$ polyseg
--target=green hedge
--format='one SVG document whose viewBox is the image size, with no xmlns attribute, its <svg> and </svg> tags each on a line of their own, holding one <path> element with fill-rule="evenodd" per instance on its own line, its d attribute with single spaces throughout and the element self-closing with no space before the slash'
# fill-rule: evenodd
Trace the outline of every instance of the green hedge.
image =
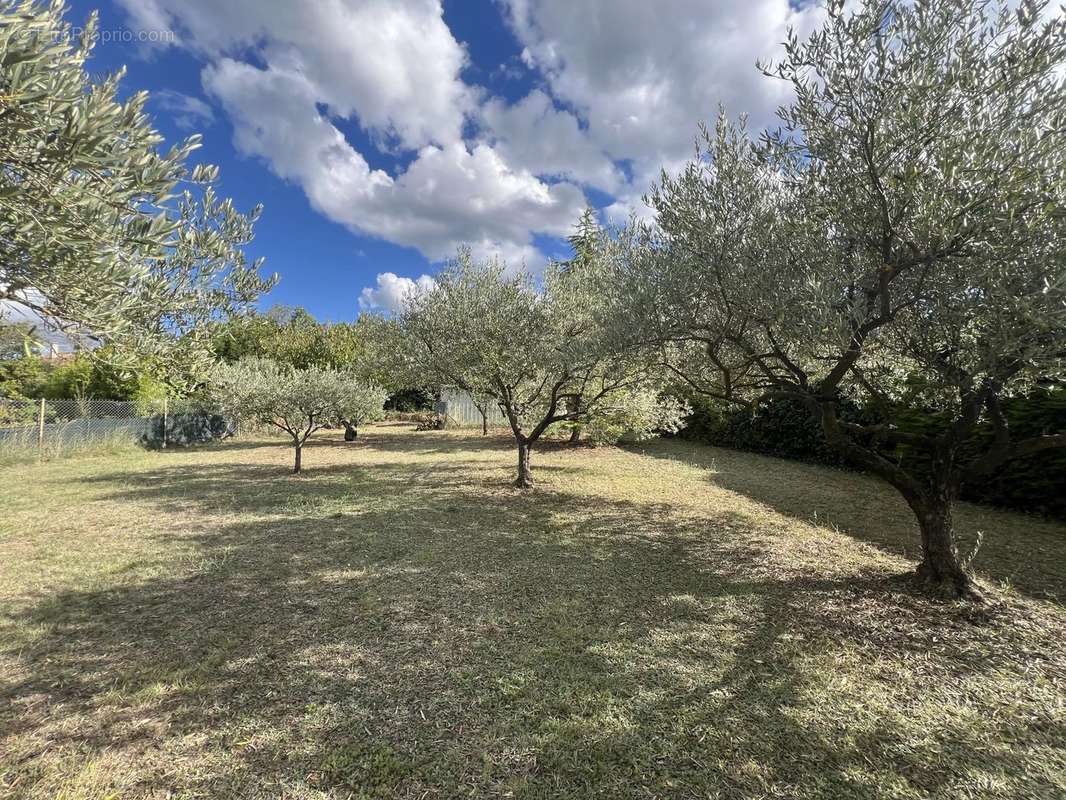
<svg viewBox="0 0 1066 800">
<path fill-rule="evenodd" d="M 695 398 L 689 398 L 694 409 L 681 436 L 715 445 L 837 467 L 847 466 L 840 457 L 827 446 L 820 428 L 803 404 L 794 399 L 778 398 L 762 403 L 754 413 L 741 409 L 729 409 Z M 1041 453 L 1008 463 L 988 478 L 968 484 L 963 488 L 963 499 L 1066 518 L 1066 450 Z M 1020 438 L 1048 433 L 1066 431 L 1066 390 L 1061 388 L 1036 390 L 1027 397 L 1008 400 L 1002 405 L 1014 438 Z M 859 423 L 878 423 L 889 419 L 905 431 L 934 433 L 947 424 L 946 418 L 922 409 L 901 407 L 889 408 L 863 407 L 846 400 L 842 406 L 842 418 Z M 921 473 L 927 469 L 928 458 L 923 454 L 902 446 L 885 453 L 907 468 Z M 972 445 L 975 449 L 987 446 L 993 436 L 989 425 L 979 428 Z"/>
<path fill-rule="evenodd" d="M 167 446 L 187 446 L 219 440 L 233 433 L 233 426 L 222 415 L 203 412 L 189 412 L 170 415 L 165 421 L 161 415 L 153 415 L 148 421 L 148 428 L 142 439 L 142 444 L 153 449 L 162 446 L 165 425 Z"/>
</svg>

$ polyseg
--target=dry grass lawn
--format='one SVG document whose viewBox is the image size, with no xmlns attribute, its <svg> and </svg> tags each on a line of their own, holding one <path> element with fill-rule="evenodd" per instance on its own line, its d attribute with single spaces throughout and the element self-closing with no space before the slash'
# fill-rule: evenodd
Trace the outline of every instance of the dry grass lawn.
<svg viewBox="0 0 1066 800">
<path fill-rule="evenodd" d="M 960 528 L 986 533 L 978 565 L 992 601 L 981 610 L 917 598 L 897 579 L 916 543 L 913 525 L 898 496 L 866 477 L 666 440 L 627 450 L 548 447 L 533 454 L 538 487 L 524 494 L 510 487 L 514 457 L 508 438 L 382 425 L 348 446 L 329 433 L 307 448 L 303 477 L 287 475 L 291 451 L 277 441 L 240 441 L 200 450 L 116 454 L 0 470 L 0 796 L 10 798 L 594 798 L 1060 798 L 1066 795 L 1066 613 L 1056 599 L 1066 597 L 1066 526 L 965 505 L 958 512 Z"/>
</svg>

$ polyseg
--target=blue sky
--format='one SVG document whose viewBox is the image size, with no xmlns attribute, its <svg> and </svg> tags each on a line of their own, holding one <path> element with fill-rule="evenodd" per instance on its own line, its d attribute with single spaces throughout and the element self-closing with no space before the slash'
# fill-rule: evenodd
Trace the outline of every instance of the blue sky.
<svg viewBox="0 0 1066 800">
<path fill-rule="evenodd" d="M 661 168 L 675 169 L 690 155 L 698 121 L 711 119 L 721 103 L 733 114 L 748 113 L 756 126 L 768 122 L 785 88 L 756 74 L 754 60 L 774 54 L 790 24 L 807 31 L 821 12 L 779 0 L 663 0 L 656 4 L 628 0 L 330 0 L 71 0 L 67 18 L 76 25 L 98 8 L 102 34 L 88 69 L 101 74 L 126 66 L 125 91 L 149 90 L 155 124 L 170 141 L 198 131 L 205 139 L 196 159 L 221 165 L 221 190 L 245 209 L 260 201 L 266 207 L 251 249 L 282 281 L 262 303 L 301 305 L 324 320 L 351 320 L 363 309 L 390 310 L 411 284 L 432 274 L 459 243 L 537 272 L 550 257 L 566 256 L 565 234 L 587 202 L 609 220 L 644 212 L 640 198 Z"/>
</svg>

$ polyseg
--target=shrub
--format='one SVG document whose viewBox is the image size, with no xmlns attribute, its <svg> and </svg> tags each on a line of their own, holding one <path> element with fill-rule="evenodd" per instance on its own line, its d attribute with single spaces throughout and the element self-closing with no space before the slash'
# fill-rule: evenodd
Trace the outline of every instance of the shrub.
<svg viewBox="0 0 1066 800">
<path fill-rule="evenodd" d="M 419 414 L 414 417 L 416 431 L 440 430 L 445 428 L 446 421 L 443 415 L 432 413 Z"/>
<path fill-rule="evenodd" d="M 681 433 L 683 437 L 715 445 L 837 467 L 846 466 L 842 459 L 828 447 L 819 425 L 800 401 L 785 397 L 765 400 L 754 411 L 726 407 L 699 397 L 690 399 L 693 409 Z M 1066 474 L 1066 453 L 1051 450 L 1036 454 L 1028 459 L 1009 462 L 992 475 L 963 486 L 962 499 L 1066 518 L 1066 498 L 1061 489 L 1062 475 Z M 1066 388 L 1039 388 L 1026 396 L 1003 401 L 1003 411 L 1013 435 L 1026 438 L 1066 427 Z M 862 406 L 850 399 L 841 402 L 841 419 L 864 424 L 877 424 L 888 420 L 907 433 L 937 433 L 950 423 L 945 417 L 915 406 L 897 405 L 892 407 Z M 899 463 L 921 475 L 929 471 L 929 459 L 918 450 L 901 445 L 887 451 Z M 993 436 L 990 425 L 979 426 L 971 446 L 977 451 L 987 448 Z"/>
<path fill-rule="evenodd" d="M 428 411 L 433 407 L 434 395 L 426 389 L 416 387 L 403 389 L 390 393 L 384 402 L 384 409 L 390 411 L 412 413 Z"/>
<path fill-rule="evenodd" d="M 200 411 L 175 414 L 167 417 L 165 429 L 167 446 L 187 446 L 201 444 L 226 438 L 234 433 L 234 425 L 226 420 L 221 414 Z M 157 448 L 162 446 L 164 435 L 164 418 L 157 414 L 149 418 L 147 431 L 142 438 L 142 442 L 146 447 Z"/>
<path fill-rule="evenodd" d="M 684 400 L 668 395 L 661 395 L 652 388 L 640 387 L 614 394 L 591 414 L 588 423 L 584 426 L 576 425 L 593 445 L 643 441 L 661 433 L 677 433 L 683 426 L 685 417 L 691 412 L 691 408 Z"/>
</svg>

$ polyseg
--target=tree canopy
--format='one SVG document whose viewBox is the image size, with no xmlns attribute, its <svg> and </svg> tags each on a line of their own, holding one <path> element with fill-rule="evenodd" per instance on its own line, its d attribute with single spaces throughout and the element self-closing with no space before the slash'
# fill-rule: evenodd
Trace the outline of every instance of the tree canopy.
<svg viewBox="0 0 1066 800">
<path fill-rule="evenodd" d="M 124 101 L 118 97 L 122 72 L 95 82 L 84 69 L 96 38 L 97 18 L 93 14 L 77 37 L 64 19 L 65 5 L 27 1 L 5 4 L 0 21 L 0 162 L 0 299 L 20 304 L 57 326 L 118 345 L 115 355 L 132 354 L 167 365 L 204 359 L 207 322 L 231 315 L 259 296 L 274 281 L 259 274 L 260 261 L 248 261 L 243 249 L 251 240 L 260 207 L 243 214 L 213 190 L 219 170 L 209 165 L 189 166 L 188 159 L 201 141 L 196 135 L 167 150 L 145 112 L 146 92 L 137 92 Z"/>
<path fill-rule="evenodd" d="M 222 364 L 216 367 L 211 378 L 212 391 L 224 409 L 238 419 L 251 420 L 274 427 L 284 432 L 291 438 L 294 448 L 294 473 L 302 470 L 302 448 L 311 435 L 323 427 L 340 423 L 344 420 L 359 422 L 364 421 L 379 413 L 385 398 L 385 390 L 363 380 L 348 372 L 317 366 L 301 368 L 267 359 L 250 357 L 231 364 Z"/>
<path fill-rule="evenodd" d="M 268 358 L 300 368 L 316 366 L 355 370 L 366 373 L 372 370 L 367 352 L 370 324 L 363 320 L 352 323 L 322 323 L 303 308 L 275 306 L 264 313 L 254 313 L 233 318 L 214 328 L 211 347 L 217 359 L 228 362 L 234 362 L 246 357 Z"/>
<path fill-rule="evenodd" d="M 527 273 L 510 274 L 502 261 L 475 261 L 468 251 L 463 251 L 438 275 L 435 287 L 412 297 L 399 319 L 405 357 L 440 381 L 468 391 L 474 398 L 492 398 L 507 419 L 519 449 L 517 485 L 525 488 L 533 483 L 529 457 L 532 446 L 553 424 L 586 420 L 613 394 L 638 386 L 646 378 L 647 364 L 632 354 L 616 350 L 592 311 L 598 297 L 601 274 L 590 267 L 563 274 L 559 269 L 550 269 L 544 280 L 543 291 L 537 291 Z M 581 397 L 580 407 L 570 401 Z"/>
<path fill-rule="evenodd" d="M 950 506 L 966 478 L 1040 449 L 1066 446 L 1066 433 L 1014 441 L 1000 413 L 1000 400 L 1039 381 L 1064 377 L 1066 309 L 1066 22 L 1042 19 L 1043 3 L 1024 2 L 1016 13 L 1001 3 L 937 0 L 914 4 L 866 2 L 854 14 L 833 0 L 824 26 L 803 43 L 791 35 L 782 60 L 764 70 L 790 83 L 796 99 L 780 111 L 781 127 L 756 142 L 723 115 L 713 130 L 704 130 L 698 155 L 677 177 L 665 175 L 650 196 L 659 228 L 645 232 L 639 254 L 616 277 L 615 292 L 680 377 L 700 392 L 745 404 L 774 393 L 800 397 L 820 422 L 829 443 L 853 463 L 880 476 L 900 490 L 921 523 L 923 557 L 918 574 L 941 588 L 964 595 L 973 591 L 951 525 Z M 891 425 L 862 426 L 840 420 L 839 403 L 847 395 L 871 398 L 887 408 L 906 399 L 950 418 L 940 434 L 906 434 Z M 900 466 L 889 450 L 900 443 L 927 452 L 935 467 L 925 481 Z M 996 425 L 996 441 L 984 452 L 974 452 L 969 439 L 982 417 Z"/>
</svg>

